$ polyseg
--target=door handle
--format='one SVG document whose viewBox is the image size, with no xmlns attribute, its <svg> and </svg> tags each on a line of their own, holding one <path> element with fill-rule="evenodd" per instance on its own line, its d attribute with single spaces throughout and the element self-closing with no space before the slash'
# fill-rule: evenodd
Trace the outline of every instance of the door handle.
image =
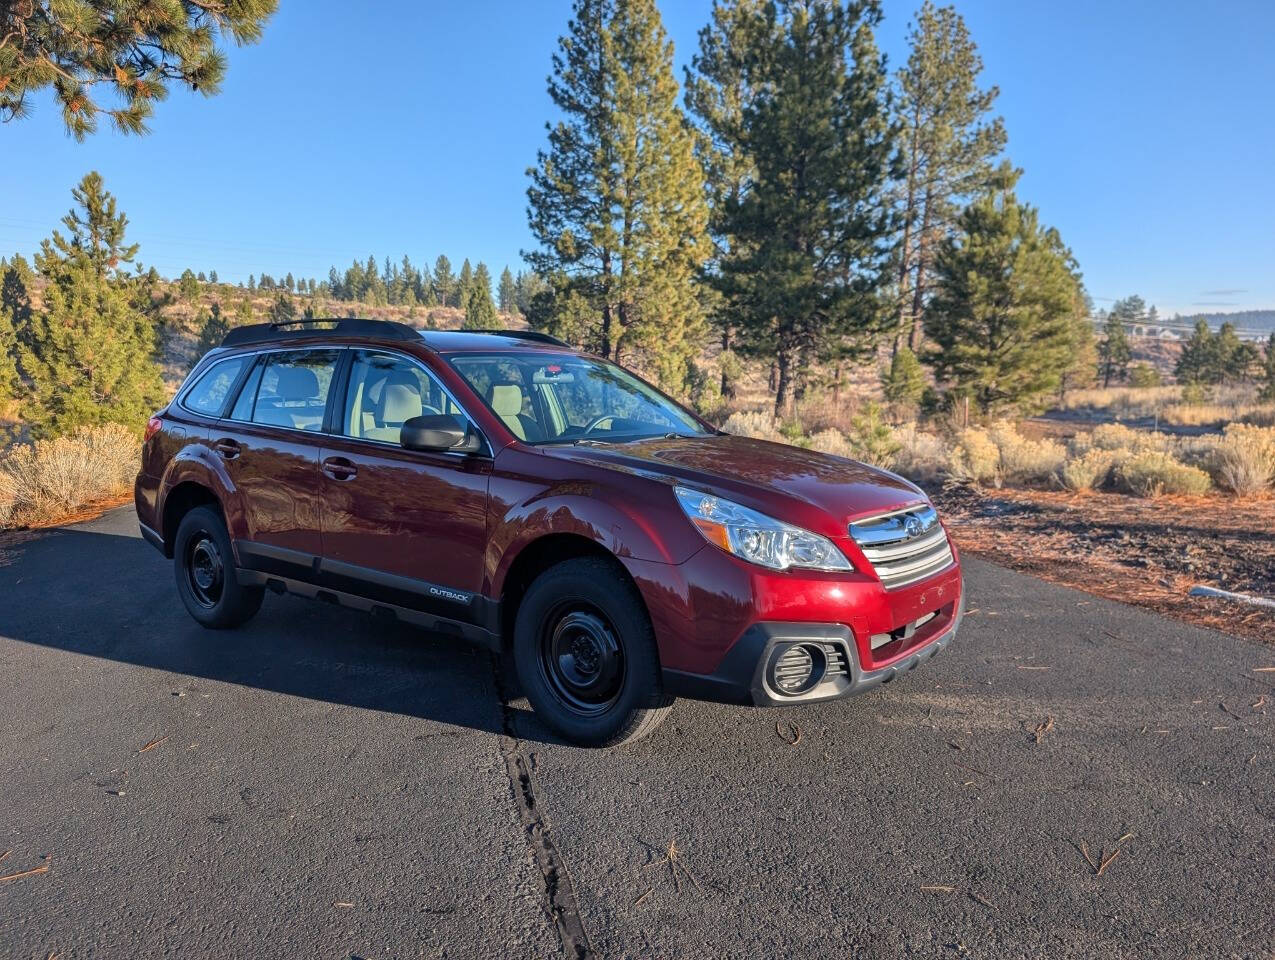
<svg viewBox="0 0 1275 960">
<path fill-rule="evenodd" d="M 240 453 L 240 444 L 235 440 L 228 438 L 223 438 L 218 440 L 214 443 L 214 447 L 217 451 L 224 459 L 231 460 L 236 459 Z"/>
<path fill-rule="evenodd" d="M 322 463 L 322 469 L 325 475 L 334 480 L 341 481 L 353 480 L 357 474 L 357 467 L 349 459 L 342 457 L 327 457 Z"/>
</svg>

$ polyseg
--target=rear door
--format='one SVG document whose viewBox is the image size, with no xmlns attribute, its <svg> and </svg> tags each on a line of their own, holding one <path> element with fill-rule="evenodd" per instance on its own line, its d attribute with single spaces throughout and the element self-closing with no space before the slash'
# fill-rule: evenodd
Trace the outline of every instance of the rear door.
<svg viewBox="0 0 1275 960">
<path fill-rule="evenodd" d="M 487 492 L 492 463 L 490 455 L 409 451 L 398 445 L 403 422 L 421 414 L 450 414 L 470 418 L 422 362 L 394 350 L 352 350 L 343 395 L 334 405 L 336 420 L 320 454 L 322 537 L 324 582 L 334 587 L 458 620 L 484 624 L 491 607 L 481 596 L 486 535 Z"/>
<path fill-rule="evenodd" d="M 229 518 L 241 565 L 294 578 L 311 579 L 321 552 L 319 506 L 320 487 L 319 456 L 335 374 L 342 351 L 331 348 L 262 352 L 227 417 L 216 423 L 209 435 L 210 444 L 221 459 L 239 497 L 239 516 Z"/>
</svg>

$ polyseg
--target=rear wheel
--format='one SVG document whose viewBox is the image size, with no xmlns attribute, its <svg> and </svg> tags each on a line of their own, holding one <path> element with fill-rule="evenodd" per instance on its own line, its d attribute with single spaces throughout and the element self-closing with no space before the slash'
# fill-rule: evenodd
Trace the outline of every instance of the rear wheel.
<svg viewBox="0 0 1275 960">
<path fill-rule="evenodd" d="M 533 582 L 519 608 L 515 624 L 514 657 L 520 681 L 539 718 L 564 738 L 586 746 L 611 746 L 635 740 L 652 731 L 668 714 L 673 700 L 664 695 L 654 634 L 645 609 L 633 585 L 609 562 L 600 558 L 578 558 L 550 568 Z"/>
<path fill-rule="evenodd" d="M 193 509 L 184 516 L 178 528 L 174 548 L 175 575 L 179 594 L 190 615 L 203 626 L 215 629 L 231 628 L 243 624 L 255 615 L 261 606 L 264 594 L 263 588 L 240 585 L 236 577 L 230 540 L 221 516 L 216 510 L 206 506 Z"/>
</svg>

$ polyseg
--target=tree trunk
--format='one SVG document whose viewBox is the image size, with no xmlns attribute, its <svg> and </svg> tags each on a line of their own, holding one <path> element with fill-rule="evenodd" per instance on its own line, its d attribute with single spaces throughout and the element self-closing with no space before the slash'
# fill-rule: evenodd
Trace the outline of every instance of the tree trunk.
<svg viewBox="0 0 1275 960">
<path fill-rule="evenodd" d="M 922 225 L 918 236 L 916 274 L 916 281 L 913 290 L 912 313 L 912 324 L 909 339 L 909 348 L 915 353 L 919 352 L 923 335 L 923 300 L 926 287 L 926 277 L 929 267 L 929 259 L 932 254 L 930 244 L 932 205 L 928 190 L 924 202 Z"/>
<path fill-rule="evenodd" d="M 896 355 L 902 343 L 904 331 L 908 329 L 908 301 L 909 281 L 912 265 L 911 261 L 912 231 L 916 201 L 916 180 L 919 162 L 918 151 L 919 132 L 920 126 L 919 116 L 914 116 L 904 206 L 904 229 L 901 246 L 901 255 L 899 277 L 899 331 L 896 335 L 892 347 L 892 358 Z"/>
<path fill-rule="evenodd" d="M 611 286 L 609 282 L 611 271 L 611 261 L 610 252 L 604 250 L 601 259 L 603 281 L 604 300 L 602 308 L 601 353 L 604 359 L 611 359 L 613 319 L 610 300 Z"/>
<path fill-rule="evenodd" d="M 735 384 L 728 377 L 725 363 L 722 363 L 720 390 L 723 399 L 734 399 L 736 392 Z M 728 325 L 723 327 L 721 343 L 723 355 L 731 349 L 731 329 Z"/>
<path fill-rule="evenodd" d="M 771 361 L 768 376 L 768 390 L 774 394 L 778 389 L 778 367 L 776 359 Z"/>
<path fill-rule="evenodd" d="M 787 414 L 791 403 L 790 390 L 791 392 L 792 359 L 787 349 L 780 351 L 776 363 L 771 367 L 776 376 L 775 399 L 774 414 L 776 418 L 784 418 Z"/>
<path fill-rule="evenodd" d="M 835 367 L 835 372 L 833 388 L 833 393 L 834 403 L 840 405 L 841 396 L 843 371 L 843 365 L 839 360 Z"/>
</svg>

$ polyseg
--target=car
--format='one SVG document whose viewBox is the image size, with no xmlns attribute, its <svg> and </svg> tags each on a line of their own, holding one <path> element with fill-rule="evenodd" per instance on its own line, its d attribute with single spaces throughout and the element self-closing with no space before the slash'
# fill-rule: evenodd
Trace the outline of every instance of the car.
<svg viewBox="0 0 1275 960">
<path fill-rule="evenodd" d="M 195 621 L 213 630 L 240 627 L 260 609 L 266 591 L 293 593 L 393 617 L 510 654 L 523 690 L 543 723 L 569 742 L 600 747 L 635 740 L 657 727 L 678 696 L 753 706 L 800 705 L 858 694 L 909 671 L 949 645 L 961 624 L 965 600 L 959 556 L 931 502 L 917 486 L 887 471 L 825 453 L 723 433 L 632 373 L 537 331 L 425 331 L 392 321 L 349 319 L 241 326 L 199 361 L 175 396 L 147 425 L 135 498 L 142 536 L 174 562 L 177 593 Z"/>
</svg>

